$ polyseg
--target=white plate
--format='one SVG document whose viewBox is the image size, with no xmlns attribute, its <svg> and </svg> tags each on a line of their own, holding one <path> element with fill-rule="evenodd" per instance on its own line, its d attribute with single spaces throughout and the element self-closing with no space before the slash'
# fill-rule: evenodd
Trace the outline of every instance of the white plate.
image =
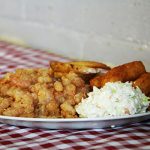
<svg viewBox="0 0 150 150">
<path fill-rule="evenodd" d="M 39 128 L 56 129 L 84 129 L 101 128 L 105 128 L 119 126 L 139 122 L 150 119 L 150 112 L 146 112 L 148 113 L 132 115 L 128 116 L 121 117 L 107 118 L 88 118 L 62 119 L 54 119 L 36 118 L 30 118 L 16 117 L 4 116 L 0 116 L 0 122 L 6 124 L 18 126 L 22 126 L 35 128 Z"/>
</svg>

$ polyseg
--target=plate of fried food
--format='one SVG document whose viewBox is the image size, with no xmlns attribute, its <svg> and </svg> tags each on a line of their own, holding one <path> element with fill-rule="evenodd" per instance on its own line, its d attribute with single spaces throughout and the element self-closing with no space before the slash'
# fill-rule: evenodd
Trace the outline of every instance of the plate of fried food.
<svg viewBox="0 0 150 150">
<path fill-rule="evenodd" d="M 78 61 L 64 62 L 52 61 L 48 68 L 17 69 L 15 72 L 8 73 L 0 79 L 0 122 L 12 125 L 21 126 L 52 129 L 76 129 L 99 128 L 113 127 L 142 121 L 150 119 L 150 73 L 146 71 L 144 64 L 140 61 L 135 61 L 113 67 L 111 67 L 103 63 L 90 61 Z"/>
</svg>

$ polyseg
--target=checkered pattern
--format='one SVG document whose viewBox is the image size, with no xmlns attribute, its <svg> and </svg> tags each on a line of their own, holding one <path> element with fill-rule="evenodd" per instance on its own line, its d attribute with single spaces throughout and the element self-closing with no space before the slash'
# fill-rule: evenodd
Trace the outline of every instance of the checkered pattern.
<svg viewBox="0 0 150 150">
<path fill-rule="evenodd" d="M 131 149 L 140 150 L 150 150 L 150 121 L 145 121 L 147 122 L 138 123 L 126 126 L 109 129 L 102 129 L 80 130 L 54 130 L 36 129 L 21 127 L 11 126 L 3 124 L 0 124 L 0 150 L 20 150 L 51 149 L 55 150 L 60 149 L 70 150 L 81 149 L 115 150 L 120 149 L 127 150 Z M 4 42 L 0 42 L 0 70 L 1 76 L 7 72 L 12 71 L 17 68 L 36 67 L 44 67 L 48 66 L 49 61 L 54 60 L 67 61 L 67 59 L 61 57 L 47 52 L 41 51 L 37 49 L 25 48 Z"/>
<path fill-rule="evenodd" d="M 0 74 L 2 75 L 6 73 L 7 72 L 14 71 L 14 69 L 19 68 L 23 68 L 40 67 L 46 67 L 49 65 L 49 61 L 55 60 L 58 61 L 66 61 L 69 59 L 53 54 L 54 53 L 49 53 L 45 51 L 43 51 L 36 49 L 26 48 L 18 46 L 4 42 L 0 41 Z"/>
</svg>

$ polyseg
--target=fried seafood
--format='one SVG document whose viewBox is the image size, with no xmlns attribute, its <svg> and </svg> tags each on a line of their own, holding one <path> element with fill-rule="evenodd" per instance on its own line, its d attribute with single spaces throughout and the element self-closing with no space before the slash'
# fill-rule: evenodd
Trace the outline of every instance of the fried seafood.
<svg viewBox="0 0 150 150">
<path fill-rule="evenodd" d="M 110 67 L 102 63 L 90 61 L 73 61 L 75 62 L 71 62 L 67 63 L 70 64 L 75 72 L 86 74 L 93 73 L 105 72 L 106 70 L 110 70 Z"/>
<path fill-rule="evenodd" d="M 50 66 L 54 71 L 55 72 L 67 73 L 71 71 L 72 71 L 72 69 L 71 65 L 70 65 L 67 63 L 65 63 L 57 61 L 52 61 L 51 63 L 50 61 Z"/>
<path fill-rule="evenodd" d="M 100 75 L 94 78 L 90 81 L 90 84 L 91 86 L 102 87 L 106 84 L 104 83 L 110 82 L 123 81 L 121 82 L 132 81 L 136 80 L 140 75 L 141 75 L 146 72 L 145 68 L 142 62 L 140 61 L 136 61 L 128 63 L 127 63 L 113 68 L 106 73 L 107 74 Z"/>
<path fill-rule="evenodd" d="M 46 117 L 55 118 L 76 118 L 77 116 L 74 106 L 80 102 L 82 98 L 86 96 L 87 90 L 88 89 L 83 80 L 75 72 L 71 72 L 64 74 L 57 79 L 54 75 L 55 71 L 50 68 L 45 69 L 20 69 L 13 73 L 9 73 L 5 75 L 5 77 L 0 80 L 0 115 L 14 116 L 19 117 L 35 117 L 48 118 Z"/>
<path fill-rule="evenodd" d="M 61 62 L 54 61 L 50 63 L 51 68 L 56 72 L 68 73 L 68 72 L 72 71 L 78 73 L 87 74 L 92 73 L 96 73 L 107 70 L 110 70 L 110 67 L 102 63 L 91 61 L 76 61 L 63 63 Z"/>
<path fill-rule="evenodd" d="M 145 73 L 141 75 L 138 79 L 134 81 L 133 86 L 136 86 L 134 87 L 138 86 L 145 95 L 150 96 L 150 73 Z"/>
<path fill-rule="evenodd" d="M 109 69 L 110 71 L 110 67 L 104 64 L 99 62 L 89 61 L 76 61 L 68 62 L 64 63 L 56 61 L 54 61 L 50 63 L 51 68 L 55 71 L 55 76 L 58 77 L 59 77 L 66 74 L 71 71 L 76 73 L 87 83 L 89 83 L 89 80 L 93 78 L 97 74 L 101 74 L 106 73 Z"/>
<path fill-rule="evenodd" d="M 52 61 L 49 68 L 18 69 L 13 73 L 7 73 L 4 77 L 0 79 L 0 115 L 23 117 L 51 118 L 75 118 L 79 117 L 74 107 L 79 104 L 83 98 L 87 98 L 87 94 L 91 89 L 90 85 L 93 86 L 102 87 L 105 83 L 110 82 L 120 81 L 124 82 L 129 81 L 134 81 L 134 86 L 138 86 L 146 95 L 150 95 L 150 73 L 146 73 L 145 68 L 142 62 L 138 61 L 131 62 L 111 69 L 111 68 L 106 65 L 101 63 L 88 61 L 70 62 L 65 62 L 67 63 Z"/>
</svg>

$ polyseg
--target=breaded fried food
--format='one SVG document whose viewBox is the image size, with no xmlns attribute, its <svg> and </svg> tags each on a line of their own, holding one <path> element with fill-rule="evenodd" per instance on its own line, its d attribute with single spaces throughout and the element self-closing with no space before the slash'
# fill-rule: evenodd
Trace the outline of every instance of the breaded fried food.
<svg viewBox="0 0 150 150">
<path fill-rule="evenodd" d="M 70 72 L 57 78 L 54 75 L 55 71 L 50 68 L 42 68 L 38 69 L 19 69 L 15 72 L 6 74 L 0 81 L 0 115 L 12 116 L 21 117 L 25 117 L 48 118 L 74 118 L 79 117 L 75 111 L 75 105 L 79 103 L 81 99 L 85 97 L 88 89 L 83 79 L 79 77 L 76 73 Z"/>
<path fill-rule="evenodd" d="M 72 71 L 72 66 L 67 63 L 56 61 L 51 61 L 50 63 L 50 67 L 51 67 L 53 71 L 54 69 L 54 72 L 69 73 L 68 72 Z"/>
<path fill-rule="evenodd" d="M 75 61 L 63 63 L 61 62 L 54 61 L 50 63 L 51 68 L 56 72 L 68 73 L 68 72 L 72 71 L 78 73 L 85 74 L 94 73 L 98 73 L 106 70 L 110 70 L 110 67 L 104 64 L 99 62 L 89 61 Z"/>
<path fill-rule="evenodd" d="M 121 81 L 121 82 L 132 81 L 136 80 L 139 76 L 146 72 L 144 65 L 141 61 L 132 61 L 134 62 L 127 63 L 113 68 L 106 73 L 107 74 L 100 75 L 94 78 L 90 81 L 90 84 L 91 86 L 102 87 L 108 82 L 112 82 Z"/>
<path fill-rule="evenodd" d="M 147 96 L 149 96 L 150 94 L 150 72 L 146 73 L 145 73 L 141 75 L 138 79 L 133 82 L 133 86 L 135 87 L 139 87 L 143 93 Z"/>
<path fill-rule="evenodd" d="M 70 64 L 75 72 L 77 72 L 85 74 L 94 73 L 99 73 L 107 71 L 105 70 L 110 70 L 110 67 L 105 64 L 99 62 L 89 61 L 73 61 L 75 62 L 71 62 L 67 63 Z"/>
<path fill-rule="evenodd" d="M 71 72 L 75 72 L 77 74 L 88 84 L 89 84 L 90 79 L 94 78 L 96 74 L 101 74 L 106 73 L 109 69 L 110 71 L 110 67 L 104 64 L 99 62 L 89 61 L 76 61 L 61 63 L 63 62 L 61 62 L 54 61 L 50 63 L 51 68 L 55 71 L 54 74 L 54 76 L 59 78 L 60 76 L 65 75 L 71 71 Z"/>
</svg>

